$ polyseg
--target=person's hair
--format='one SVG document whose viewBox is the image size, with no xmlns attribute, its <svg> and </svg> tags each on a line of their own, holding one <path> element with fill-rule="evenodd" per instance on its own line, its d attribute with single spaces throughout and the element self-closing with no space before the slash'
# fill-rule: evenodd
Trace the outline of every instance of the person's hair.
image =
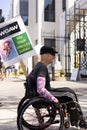
<svg viewBox="0 0 87 130">
<path fill-rule="evenodd" d="M 54 56 L 55 56 L 56 53 L 58 53 L 54 48 L 47 46 L 42 46 L 40 50 L 40 55 L 45 54 L 50 54 Z"/>
<path fill-rule="evenodd" d="M 3 46 L 4 44 L 4 48 L 6 48 L 6 46 L 10 46 L 8 47 L 12 48 L 12 41 L 8 40 L 6 40 L 5 42 L 4 40 Z M 6 44 L 7 44 L 8 45 L 6 45 Z"/>
</svg>

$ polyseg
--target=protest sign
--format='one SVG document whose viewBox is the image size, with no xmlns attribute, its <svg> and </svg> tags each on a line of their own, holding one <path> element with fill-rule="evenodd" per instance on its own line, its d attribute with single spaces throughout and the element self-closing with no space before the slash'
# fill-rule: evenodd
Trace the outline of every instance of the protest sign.
<svg viewBox="0 0 87 130">
<path fill-rule="evenodd" d="M 21 17 L 22 16 L 17 16 L 13 18 L 9 20 L 8 20 L 5 22 L 0 24 L 0 54 L 4 62 L 5 67 L 7 67 L 13 65 L 14 63 L 23 61 L 23 59 L 36 55 L 36 52 L 32 44 L 30 37 L 28 33 Z"/>
</svg>

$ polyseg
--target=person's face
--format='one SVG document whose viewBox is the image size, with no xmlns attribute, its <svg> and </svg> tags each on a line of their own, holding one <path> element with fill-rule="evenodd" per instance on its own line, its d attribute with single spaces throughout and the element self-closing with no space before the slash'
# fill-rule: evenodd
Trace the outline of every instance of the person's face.
<svg viewBox="0 0 87 130">
<path fill-rule="evenodd" d="M 4 51 L 5 50 L 7 51 L 10 52 L 11 48 L 8 43 L 5 43 Z"/>
<path fill-rule="evenodd" d="M 9 53 L 11 49 L 10 46 L 7 46 L 6 48 Z"/>
<path fill-rule="evenodd" d="M 4 46 L 4 50 L 6 53 L 7 58 L 8 57 L 11 51 L 11 46 L 7 43 L 5 43 Z"/>
<path fill-rule="evenodd" d="M 50 54 L 47 54 L 48 65 L 49 64 L 51 64 L 55 58 L 56 57 Z"/>
</svg>

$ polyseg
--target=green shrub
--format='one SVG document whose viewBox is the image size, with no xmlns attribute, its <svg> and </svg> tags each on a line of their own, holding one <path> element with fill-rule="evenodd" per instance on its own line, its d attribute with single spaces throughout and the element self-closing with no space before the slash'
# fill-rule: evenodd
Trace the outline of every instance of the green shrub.
<svg viewBox="0 0 87 130">
<path fill-rule="evenodd" d="M 60 75 L 60 76 L 64 75 L 64 71 L 62 69 L 59 71 Z"/>
</svg>

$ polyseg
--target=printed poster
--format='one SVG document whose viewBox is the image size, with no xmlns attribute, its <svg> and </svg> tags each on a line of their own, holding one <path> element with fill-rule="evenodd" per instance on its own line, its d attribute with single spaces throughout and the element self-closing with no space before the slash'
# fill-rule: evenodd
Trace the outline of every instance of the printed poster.
<svg viewBox="0 0 87 130">
<path fill-rule="evenodd" d="M 36 54 L 36 52 L 33 46 L 30 38 L 25 26 L 21 17 L 22 16 L 19 16 L 15 17 L 5 22 L 0 24 L 0 54 L 4 62 L 4 64 L 6 67 L 9 66 L 13 65 L 14 63 L 22 61 L 22 60 L 31 56 L 37 55 Z"/>
</svg>

